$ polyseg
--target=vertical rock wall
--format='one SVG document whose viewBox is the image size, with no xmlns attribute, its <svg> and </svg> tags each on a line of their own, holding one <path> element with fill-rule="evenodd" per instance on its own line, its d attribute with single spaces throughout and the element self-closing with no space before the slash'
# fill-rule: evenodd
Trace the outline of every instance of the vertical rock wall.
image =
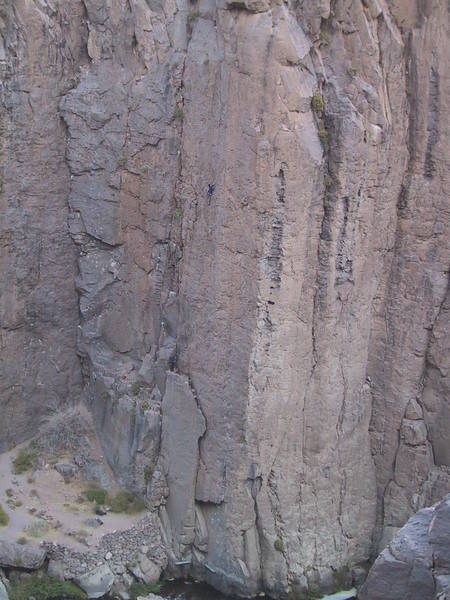
<svg viewBox="0 0 450 600">
<path fill-rule="evenodd" d="M 448 153 L 445 147 L 449 125 L 445 105 L 449 83 L 447 54 L 449 15 L 445 0 L 422 2 L 369 0 L 280 3 L 261 0 L 225 1 L 87 0 L 9 3 L 2 14 L 0 60 L 4 70 L 2 128 L 2 242 L 9 260 L 2 262 L 2 407 L 22 421 L 11 425 L 14 440 L 31 433 L 45 407 L 42 396 L 66 402 L 81 395 L 81 380 L 109 461 L 122 484 L 146 494 L 149 506 L 158 508 L 174 574 L 194 574 L 225 590 L 252 593 L 262 589 L 277 597 L 319 587 L 331 590 L 349 579 L 348 567 L 368 559 L 416 509 L 440 499 L 449 488 L 448 425 Z M 44 255 L 37 280 L 19 269 L 24 254 L 37 261 L 33 236 L 39 236 Z M 20 77 L 43 100 L 33 107 L 33 94 L 17 93 Z M 54 364 L 59 376 L 46 374 L 41 388 L 31 366 L 44 371 Z M 20 186 L 27 186 L 28 203 L 18 201 Z M 14 397 L 15 380 L 29 385 Z M 41 350 L 42 334 L 53 343 Z M 35 416 L 24 428 L 23 413 Z M 31 311 L 41 297 L 40 312 Z"/>
<path fill-rule="evenodd" d="M 59 101 L 74 84 L 79 65 L 86 61 L 82 5 L 77 1 L 54 3 L 5 0 L 0 8 L 0 262 L 0 324 L 1 328 L 0 371 L 0 400 L 1 406 L 0 451 L 26 438 L 35 432 L 42 418 L 62 405 L 78 400 L 82 390 L 82 380 L 76 345 L 78 319 L 78 297 L 75 289 L 76 265 L 76 252 L 67 230 L 69 173 L 65 158 L 66 131 L 59 113 Z"/>
</svg>

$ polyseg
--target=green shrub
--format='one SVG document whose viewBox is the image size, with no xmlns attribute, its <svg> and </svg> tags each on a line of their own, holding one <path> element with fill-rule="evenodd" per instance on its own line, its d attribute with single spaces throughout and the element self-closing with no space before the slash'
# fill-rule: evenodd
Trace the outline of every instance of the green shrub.
<svg viewBox="0 0 450 600">
<path fill-rule="evenodd" d="M 144 511 L 146 508 L 146 506 L 144 502 L 141 498 L 135 497 L 131 503 L 129 505 L 126 512 L 131 515 L 133 514 L 137 514 Z"/>
<path fill-rule="evenodd" d="M 328 132 L 325 128 L 324 126 L 320 127 L 319 128 L 319 138 L 326 150 L 327 147 L 328 149 Z"/>
<path fill-rule="evenodd" d="M 153 474 L 153 469 L 151 465 L 147 465 L 144 469 L 144 479 L 146 486 L 151 481 Z"/>
<path fill-rule="evenodd" d="M 140 392 L 142 385 L 140 382 L 136 381 L 132 384 L 132 392 L 134 396 L 137 396 Z"/>
<path fill-rule="evenodd" d="M 17 539 L 17 543 L 20 545 L 26 545 L 28 543 L 28 539 L 24 536 L 22 536 Z"/>
<path fill-rule="evenodd" d="M 129 505 L 133 502 L 134 498 L 133 494 L 127 491 L 119 491 L 115 497 L 108 498 L 108 503 L 111 508 L 111 511 L 117 513 L 126 512 Z"/>
<path fill-rule="evenodd" d="M 94 502 L 97 504 L 105 504 L 107 498 L 107 494 L 106 490 L 99 486 L 91 485 L 88 489 L 83 492 L 89 502 Z"/>
<path fill-rule="evenodd" d="M 274 548 L 279 552 L 283 552 L 284 548 L 283 540 L 281 538 L 277 538 L 274 543 Z"/>
<path fill-rule="evenodd" d="M 351 585 L 352 580 L 351 575 L 349 570 L 344 568 L 344 569 L 333 572 L 333 577 L 336 587 L 336 591 L 348 589 Z"/>
<path fill-rule="evenodd" d="M 325 45 L 329 45 L 330 43 L 330 37 L 327 31 L 321 31 L 320 34 L 320 41 Z"/>
<path fill-rule="evenodd" d="M 16 457 L 13 462 L 14 470 L 15 474 L 22 474 L 28 470 L 32 469 L 35 465 L 37 457 L 35 452 L 30 450 L 21 449 Z"/>
<path fill-rule="evenodd" d="M 75 600 L 87 598 L 85 593 L 74 584 L 67 581 L 60 581 L 59 579 L 45 575 L 41 577 L 34 576 L 29 579 L 16 581 L 11 583 L 11 588 L 9 592 L 9 596 L 10 600 L 23 600 L 32 597 L 36 600 L 57 600 L 66 599 Z"/>
<path fill-rule="evenodd" d="M 188 24 L 191 28 L 193 24 L 198 18 L 199 16 L 199 11 L 192 8 L 191 8 L 188 13 Z"/>
<path fill-rule="evenodd" d="M 44 520 L 40 519 L 35 521 L 27 526 L 24 530 L 28 535 L 35 538 L 39 538 L 44 536 L 50 529 L 50 525 Z"/>
<path fill-rule="evenodd" d="M 108 498 L 108 503 L 110 507 L 112 512 L 117 513 L 122 513 L 135 514 L 141 512 L 146 509 L 144 502 L 139 498 L 134 496 L 131 492 L 125 491 L 120 491 L 113 497 Z"/>
<path fill-rule="evenodd" d="M 7 526 L 9 523 L 9 517 L 5 511 L 3 509 L 1 505 L 0 506 L 0 526 Z"/>
<path fill-rule="evenodd" d="M 10 488 L 8 488 L 5 492 L 5 493 L 8 498 L 12 498 L 13 494 L 14 496 L 14 491 Z"/>
<path fill-rule="evenodd" d="M 321 592 L 319 587 L 317 586 L 311 586 L 308 590 L 308 599 L 311 600 L 318 600 L 322 598 L 323 598 L 323 594 Z"/>
<path fill-rule="evenodd" d="M 146 596 L 151 593 L 156 594 L 160 591 L 160 584 L 147 584 L 139 582 L 134 582 L 127 591 L 129 595 L 131 600 L 136 600 L 140 596 Z"/>
<path fill-rule="evenodd" d="M 141 405 L 141 412 L 144 413 L 149 409 L 149 405 L 147 401 L 144 401 Z"/>
<path fill-rule="evenodd" d="M 312 110 L 316 113 L 320 113 L 323 111 L 324 105 L 323 99 L 321 95 L 319 93 L 315 93 L 312 97 L 311 102 L 311 106 Z"/>
<path fill-rule="evenodd" d="M 184 113 L 182 108 L 180 107 L 178 107 L 176 111 L 175 116 L 177 119 L 182 120 L 184 119 Z"/>
<path fill-rule="evenodd" d="M 181 218 L 183 214 L 183 209 L 181 207 L 177 207 L 174 212 L 174 217 L 177 219 Z"/>
</svg>

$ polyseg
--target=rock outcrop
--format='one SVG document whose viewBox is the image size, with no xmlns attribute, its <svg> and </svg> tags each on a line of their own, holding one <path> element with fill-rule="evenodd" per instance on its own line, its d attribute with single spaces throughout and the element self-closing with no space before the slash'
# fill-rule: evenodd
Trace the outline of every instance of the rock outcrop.
<svg viewBox="0 0 450 600">
<path fill-rule="evenodd" d="M 409 519 L 406 525 L 397 533 L 392 541 L 376 560 L 370 571 L 367 580 L 357 596 L 362 600 L 427 600 L 444 599 L 450 597 L 450 494 L 444 500 L 430 508 L 423 509 Z"/>
<path fill-rule="evenodd" d="M 263 591 L 276 597 L 350 585 L 349 568 L 374 556 L 417 510 L 442 498 L 450 490 L 448 276 L 449 236 L 449 84 L 448 44 L 450 24 L 447 0 L 339 0 L 331 1 L 223 0 L 7 0 L 0 9 L 1 124 L 0 129 L 1 285 L 1 410 L 8 427 L 0 431 L 0 448 L 35 434 L 44 415 L 85 395 L 108 460 L 122 484 L 146 496 L 147 504 L 158 511 L 173 573 L 201 578 L 225 591 L 247 594 Z"/>
<path fill-rule="evenodd" d="M 46 557 L 46 550 L 42 548 L 28 547 L 15 543 L 2 540 L 0 540 L 0 567 L 25 569 L 32 570 L 38 570 L 43 564 Z"/>
</svg>

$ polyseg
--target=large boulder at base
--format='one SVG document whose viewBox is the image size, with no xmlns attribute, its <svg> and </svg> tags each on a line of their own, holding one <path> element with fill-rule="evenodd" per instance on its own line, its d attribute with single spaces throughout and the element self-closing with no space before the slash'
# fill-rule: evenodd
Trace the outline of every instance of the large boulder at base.
<svg viewBox="0 0 450 600">
<path fill-rule="evenodd" d="M 76 584 L 87 594 L 88 598 L 100 598 L 110 590 L 114 582 L 114 575 L 108 566 L 109 565 L 104 564 L 85 574 L 75 579 Z"/>
<path fill-rule="evenodd" d="M 129 569 L 137 579 L 142 581 L 147 584 L 154 584 L 158 582 L 160 578 L 162 569 L 161 565 L 155 563 L 142 554 L 139 554 L 137 563 L 132 565 Z"/>
<path fill-rule="evenodd" d="M 410 518 L 404 527 L 398 531 L 391 543 L 384 549 L 376 560 L 358 596 L 359 600 L 447 600 L 450 596 L 450 494 L 432 507 L 423 509 Z"/>
<path fill-rule="evenodd" d="M 15 568 L 22 568 L 32 570 L 39 569 L 44 562 L 46 555 L 46 550 L 42 548 L 38 548 L 29 546 L 25 546 L 11 542 L 0 540 L 0 567 Z"/>
</svg>

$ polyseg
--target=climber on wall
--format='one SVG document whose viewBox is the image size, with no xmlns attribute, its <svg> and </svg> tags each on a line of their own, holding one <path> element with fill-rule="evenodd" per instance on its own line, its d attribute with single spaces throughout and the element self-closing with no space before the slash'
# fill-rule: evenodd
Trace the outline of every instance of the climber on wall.
<svg viewBox="0 0 450 600">
<path fill-rule="evenodd" d="M 211 200 L 211 198 L 214 192 L 215 188 L 215 184 L 214 183 L 208 185 L 208 190 L 207 192 L 208 204 Z"/>
</svg>

